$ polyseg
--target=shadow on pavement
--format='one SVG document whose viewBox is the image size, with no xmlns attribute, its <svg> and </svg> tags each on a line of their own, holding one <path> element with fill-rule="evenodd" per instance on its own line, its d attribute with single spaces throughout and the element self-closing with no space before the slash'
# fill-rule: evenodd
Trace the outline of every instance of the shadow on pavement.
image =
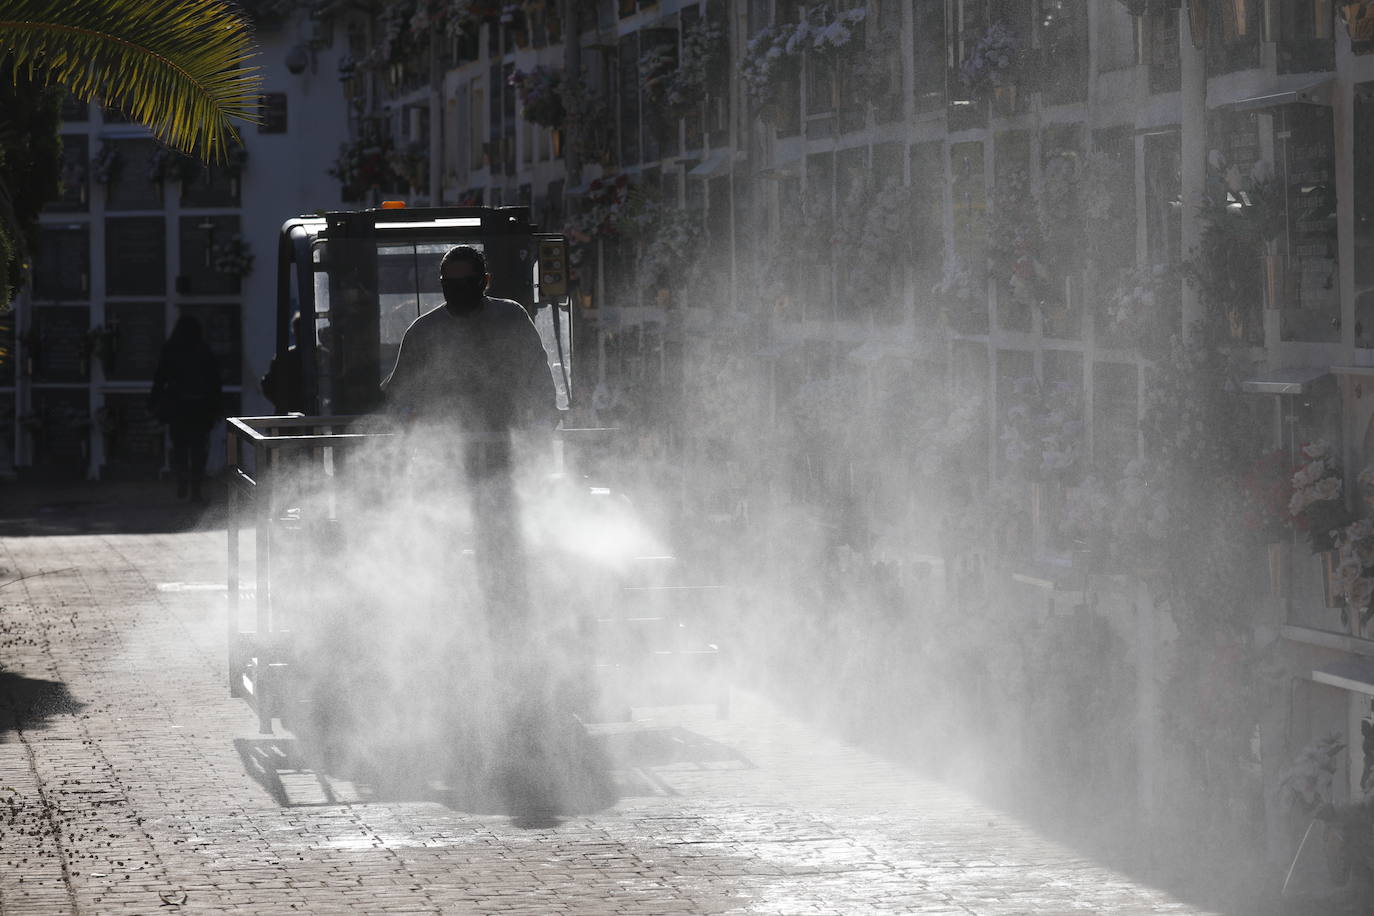
<svg viewBox="0 0 1374 916">
<path fill-rule="evenodd" d="M 0 735 L 13 730 L 32 730 L 44 728 L 48 719 L 58 716 L 75 714 L 85 706 L 73 698 L 64 683 L 27 677 L 0 669 Z"/>
<path fill-rule="evenodd" d="M 732 748 L 684 728 L 615 726 L 613 732 L 594 726 L 576 740 L 576 753 L 561 756 L 558 765 L 541 770 L 519 765 L 483 767 L 479 755 L 416 745 L 330 751 L 312 740 L 281 736 L 234 740 L 246 772 L 282 807 L 307 807 L 423 800 L 474 814 L 511 816 L 518 827 L 554 826 L 562 816 L 590 814 L 611 807 L 621 798 L 676 795 L 665 776 L 675 769 L 753 769 L 754 764 Z"/>
<path fill-rule="evenodd" d="M 63 483 L 25 481 L 0 482 L 0 537 L 64 536 L 94 534 L 152 534 L 211 529 L 224 525 L 223 483 L 212 481 L 207 484 L 207 502 L 197 504 L 177 499 L 171 481 L 103 482 L 82 481 Z"/>
<path fill-rule="evenodd" d="M 528 756 L 485 767 L 479 756 L 419 742 L 331 748 L 310 739 L 274 736 L 233 741 L 247 773 L 264 788 L 275 803 L 283 807 L 312 807 L 371 803 L 430 802 L 477 815 L 506 815 L 521 827 L 555 826 L 562 817 L 589 814 L 611 807 L 621 796 L 617 777 L 594 738 L 578 741 L 575 754 L 560 753 L 556 764 L 533 760 Z"/>
</svg>

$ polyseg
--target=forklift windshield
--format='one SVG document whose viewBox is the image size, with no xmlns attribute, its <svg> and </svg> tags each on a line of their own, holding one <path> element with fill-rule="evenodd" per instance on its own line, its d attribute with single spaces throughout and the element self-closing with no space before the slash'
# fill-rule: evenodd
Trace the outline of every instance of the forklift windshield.
<svg viewBox="0 0 1374 916">
<path fill-rule="evenodd" d="M 565 301 L 540 289 L 539 258 L 562 250 L 562 237 L 537 234 L 527 221 L 525 208 L 473 208 L 469 207 L 341 212 L 290 220 L 283 226 L 279 248 L 276 352 L 281 355 L 292 343 L 301 348 L 306 415 L 354 414 L 368 411 L 378 404 L 380 383 L 391 373 L 404 332 L 417 317 L 443 304 L 438 268 L 445 253 L 456 245 L 468 245 L 484 252 L 492 278 L 490 295 L 515 300 L 530 312 L 543 340 L 562 406 L 567 405 L 571 350 Z M 291 319 L 299 312 L 304 340 L 291 341 Z"/>
</svg>

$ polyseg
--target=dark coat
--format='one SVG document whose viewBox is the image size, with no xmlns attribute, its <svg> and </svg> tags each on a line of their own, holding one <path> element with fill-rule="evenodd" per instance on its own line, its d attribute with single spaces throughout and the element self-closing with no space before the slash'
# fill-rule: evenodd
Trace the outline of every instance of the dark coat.
<svg viewBox="0 0 1374 916">
<path fill-rule="evenodd" d="M 189 325 L 184 317 L 178 323 L 172 335 L 163 347 L 149 397 L 149 406 L 159 421 L 164 424 L 208 432 L 223 415 L 221 382 L 217 361 L 212 351 L 201 335 L 198 322 Z"/>
</svg>

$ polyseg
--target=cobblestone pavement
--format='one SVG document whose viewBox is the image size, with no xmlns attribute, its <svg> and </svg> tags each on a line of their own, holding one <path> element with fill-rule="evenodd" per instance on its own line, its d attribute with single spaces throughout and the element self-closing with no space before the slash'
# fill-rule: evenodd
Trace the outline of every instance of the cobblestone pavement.
<svg viewBox="0 0 1374 916">
<path fill-rule="evenodd" d="M 224 653 L 223 533 L 207 531 L 0 538 L 0 914 L 219 911 L 251 912 L 626 914 L 728 913 L 1125 914 L 1202 912 L 1121 876 L 949 788 L 831 740 L 742 691 L 729 721 L 689 708 L 645 711 L 619 733 L 623 745 L 654 735 L 688 752 L 637 761 L 622 757 L 621 800 L 603 811 L 540 827 L 522 827 L 507 817 L 472 813 L 435 801 L 386 802 L 349 799 L 347 788 L 292 768 L 290 738 L 263 738 L 248 707 L 227 695 Z M 282 760 L 274 793 L 249 772 L 255 760 Z M 44 717 L 15 729 L 15 714 L 38 697 Z"/>
</svg>

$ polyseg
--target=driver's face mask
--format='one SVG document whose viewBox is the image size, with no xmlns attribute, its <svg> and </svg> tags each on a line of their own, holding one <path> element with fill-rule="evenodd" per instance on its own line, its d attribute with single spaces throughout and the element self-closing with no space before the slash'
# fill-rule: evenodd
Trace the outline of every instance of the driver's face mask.
<svg viewBox="0 0 1374 916">
<path fill-rule="evenodd" d="M 471 277 L 441 277 L 441 287 L 446 303 L 455 307 L 471 307 L 479 303 L 483 297 L 486 278 L 479 276 Z"/>
</svg>

